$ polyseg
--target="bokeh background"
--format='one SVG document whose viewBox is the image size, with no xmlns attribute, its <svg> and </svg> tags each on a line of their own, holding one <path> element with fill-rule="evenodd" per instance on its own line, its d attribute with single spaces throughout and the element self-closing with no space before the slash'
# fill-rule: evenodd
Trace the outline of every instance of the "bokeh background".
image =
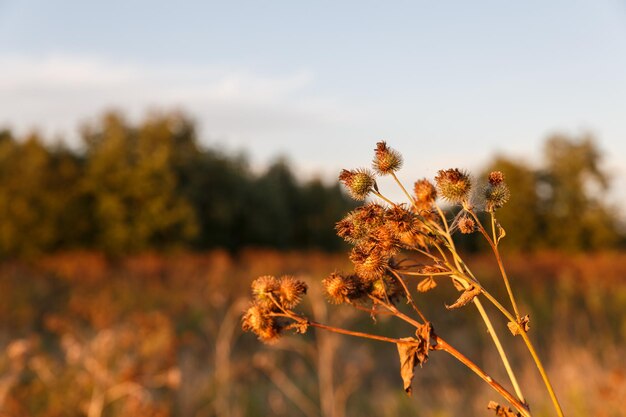
<svg viewBox="0 0 626 417">
<path fill-rule="evenodd" d="M 477 179 L 493 168 L 504 171 L 512 192 L 511 202 L 497 215 L 507 234 L 501 244 L 514 286 L 531 318 L 531 332 L 568 416 L 623 416 L 626 381 L 626 3 L 619 1 L 494 2 L 303 2 L 22 1 L 0 0 L 0 416 L 399 416 L 490 415 L 485 406 L 496 394 L 456 363 L 436 353 L 416 375 L 413 398 L 404 395 L 395 347 L 319 333 L 286 337 L 270 348 L 239 329 L 252 279 L 263 274 L 294 274 L 311 285 L 303 310 L 321 321 L 403 338 L 408 330 L 400 324 L 326 303 L 318 282 L 333 270 L 351 270 L 346 246 L 334 233 L 334 224 L 355 205 L 336 181 L 340 169 L 370 166 L 376 141 L 383 139 L 405 156 L 400 178 L 407 185 L 451 166 L 470 170 Z M 457 298 L 454 288 L 443 285 L 419 300 L 442 334 L 504 384 L 507 378 L 475 310 L 447 311 L 443 304 Z M 516 338 L 504 337 L 535 416 L 551 416 L 550 402 L 530 359 Z M 458 241 L 474 272 L 496 293 L 501 292 L 495 263 L 476 235 Z M 403 194 L 381 179 L 381 192 L 400 201 Z"/>
</svg>

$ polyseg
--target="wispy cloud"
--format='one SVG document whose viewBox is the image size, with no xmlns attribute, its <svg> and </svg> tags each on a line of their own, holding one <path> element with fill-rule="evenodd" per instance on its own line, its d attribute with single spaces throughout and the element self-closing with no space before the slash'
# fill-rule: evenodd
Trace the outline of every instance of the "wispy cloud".
<svg viewBox="0 0 626 417">
<path fill-rule="evenodd" d="M 113 62 L 94 57 L 63 55 L 54 55 L 40 58 L 14 56 L 0 59 L 0 124 L 9 124 L 18 130 L 36 127 L 46 132 L 71 133 L 80 121 L 93 116 L 110 107 L 122 109 L 135 117 L 152 108 L 181 108 L 190 112 L 209 128 L 209 132 L 221 137 L 236 136 L 254 131 L 261 137 L 265 134 L 297 128 L 305 129 L 345 120 L 347 112 L 338 110 L 332 99 L 317 96 L 311 92 L 314 79 L 312 72 L 304 70 L 277 76 L 260 74 L 244 69 L 169 66 L 163 67 Z"/>
</svg>

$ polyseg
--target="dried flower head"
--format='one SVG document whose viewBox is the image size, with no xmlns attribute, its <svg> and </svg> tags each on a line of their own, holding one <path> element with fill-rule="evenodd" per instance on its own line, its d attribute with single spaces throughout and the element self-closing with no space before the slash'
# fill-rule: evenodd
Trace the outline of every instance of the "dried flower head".
<svg viewBox="0 0 626 417">
<path fill-rule="evenodd" d="M 491 171 L 488 177 L 489 184 L 493 186 L 497 185 L 503 182 L 504 180 L 504 174 L 500 171 Z"/>
<path fill-rule="evenodd" d="M 357 245 L 351 250 L 350 259 L 354 264 L 354 268 L 357 275 L 368 280 L 379 279 L 386 271 L 391 254 L 383 251 L 378 246 L 371 249 L 367 248 L 362 245 Z"/>
<path fill-rule="evenodd" d="M 438 174 L 435 178 L 439 192 L 446 199 L 452 202 L 460 203 L 466 200 L 469 194 L 471 187 L 471 180 L 468 174 L 465 172 L 455 168 L 455 169 L 442 170 L 438 171 Z"/>
<path fill-rule="evenodd" d="M 268 275 L 262 276 L 254 280 L 251 285 L 251 288 L 254 299 L 261 305 L 268 307 L 275 305 L 273 299 L 276 299 L 280 288 L 280 281 L 273 276 Z"/>
<path fill-rule="evenodd" d="M 403 163 L 401 154 L 395 150 L 387 146 L 386 142 L 381 141 L 376 144 L 375 155 L 373 162 L 373 167 L 376 172 L 382 175 L 390 174 L 400 169 Z"/>
<path fill-rule="evenodd" d="M 429 180 L 424 178 L 415 182 L 414 187 L 414 193 L 415 201 L 417 208 L 421 211 L 425 211 L 430 210 L 435 201 L 437 197 L 437 192 L 436 188 Z"/>
<path fill-rule="evenodd" d="M 353 244 L 357 244 L 362 240 L 370 236 L 371 232 L 379 227 L 383 224 L 385 209 L 379 205 L 374 203 L 370 203 L 360 207 L 352 211 L 343 219 L 337 223 L 335 227 L 337 234 L 348 242 Z"/>
<path fill-rule="evenodd" d="M 467 215 L 463 215 L 458 221 L 458 227 L 462 234 L 470 234 L 474 232 L 476 228 L 476 224 L 474 220 L 474 219 Z"/>
<path fill-rule="evenodd" d="M 503 207 L 508 201 L 510 197 L 510 192 L 506 183 L 500 182 L 495 185 L 489 184 L 485 187 L 484 195 L 485 201 L 485 210 L 488 212 L 493 212 L 497 209 Z"/>
<path fill-rule="evenodd" d="M 385 223 L 390 230 L 398 235 L 407 234 L 413 234 L 419 231 L 420 227 L 420 223 L 417 216 L 403 205 L 398 205 L 388 209 L 385 214 Z"/>
<path fill-rule="evenodd" d="M 271 343 L 277 341 L 280 335 L 280 327 L 274 318 L 270 315 L 271 311 L 256 303 L 253 303 L 244 314 L 242 320 L 242 329 L 245 331 L 250 331 L 256 334 L 260 340 L 266 343 Z"/>
<path fill-rule="evenodd" d="M 368 169 L 347 170 L 343 169 L 339 176 L 339 180 L 346 186 L 351 196 L 357 200 L 364 200 L 370 192 L 376 188 L 376 183 L 373 175 Z"/>
<path fill-rule="evenodd" d="M 282 306 L 288 309 L 295 307 L 301 300 L 303 295 L 306 294 L 308 288 L 307 284 L 302 281 L 298 280 L 291 276 L 283 276 L 280 280 L 279 300 Z"/>
<path fill-rule="evenodd" d="M 364 295 L 363 282 L 355 275 L 346 275 L 335 272 L 322 280 L 322 284 L 329 299 L 332 303 L 339 304 L 346 302 L 349 303 L 359 299 Z"/>
</svg>

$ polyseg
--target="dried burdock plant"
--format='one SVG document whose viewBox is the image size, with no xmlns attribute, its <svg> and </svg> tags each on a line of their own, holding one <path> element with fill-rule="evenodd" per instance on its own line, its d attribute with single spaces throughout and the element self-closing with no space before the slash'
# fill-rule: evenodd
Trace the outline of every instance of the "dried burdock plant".
<svg viewBox="0 0 626 417">
<path fill-rule="evenodd" d="M 416 328 L 414 334 L 407 337 L 396 338 L 336 327 L 314 321 L 294 310 L 306 292 L 308 285 L 292 277 L 261 276 L 252 283 L 253 300 L 243 317 L 242 329 L 254 332 L 262 342 L 275 342 L 286 329 L 304 334 L 310 326 L 337 333 L 395 344 L 400 356 L 400 372 L 406 393 L 410 394 L 416 366 L 424 366 L 432 350 L 446 352 L 467 367 L 487 383 L 510 404 L 512 408 L 490 403 L 488 408 L 501 416 L 531 416 L 531 412 L 499 337 L 482 303 L 488 301 L 502 314 L 512 335 L 520 337 L 538 369 L 558 416 L 563 417 L 562 410 L 546 373 L 529 336 L 529 315 L 521 315 L 499 251 L 499 242 L 506 235 L 495 214 L 510 198 L 503 172 L 491 172 L 482 187 L 475 187 L 469 174 L 456 168 L 438 171 L 434 182 L 424 178 L 415 182 L 412 196 L 395 175 L 403 163 L 401 154 L 382 141 L 376 145 L 372 171 L 367 169 L 343 170 L 339 178 L 354 198 L 360 200 L 373 199 L 346 215 L 336 226 L 338 235 L 354 246 L 349 256 L 355 268 L 352 273 L 334 272 L 321 281 L 329 303 L 347 305 L 375 316 L 379 314 L 390 315 Z M 444 279 L 448 279 L 461 293 L 446 309 L 468 308 L 467 304 L 473 304 L 480 314 L 509 378 L 512 390 L 506 388 L 491 377 L 480 367 L 442 338 L 414 300 L 411 287 L 423 298 Z M 453 236 L 457 231 L 463 234 L 479 234 L 489 243 L 509 298 L 506 302 L 497 299 L 472 272 L 457 250 Z M 408 200 L 402 203 L 393 202 L 379 191 L 375 175 L 391 176 Z M 439 197 L 445 203 L 458 206 L 460 211 L 450 220 L 438 202 Z M 478 212 L 484 212 L 489 224 L 485 227 Z M 424 261 L 418 263 L 410 258 L 411 251 Z M 400 303 L 406 303 L 412 312 L 407 313 Z"/>
</svg>

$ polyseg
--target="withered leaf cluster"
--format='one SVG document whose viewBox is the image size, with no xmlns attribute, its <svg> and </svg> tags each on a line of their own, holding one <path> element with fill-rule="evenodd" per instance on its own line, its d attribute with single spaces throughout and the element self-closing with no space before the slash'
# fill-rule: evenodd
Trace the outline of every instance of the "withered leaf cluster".
<svg viewBox="0 0 626 417">
<path fill-rule="evenodd" d="M 422 366 L 427 360 L 430 347 L 430 342 L 433 329 L 431 323 L 426 323 L 417 329 L 415 337 L 411 337 L 400 339 L 402 341 L 396 344 L 398 350 L 400 361 L 400 371 L 404 384 L 404 390 L 408 395 L 412 395 L 412 382 L 414 375 L 414 369 L 416 365 Z"/>
</svg>

